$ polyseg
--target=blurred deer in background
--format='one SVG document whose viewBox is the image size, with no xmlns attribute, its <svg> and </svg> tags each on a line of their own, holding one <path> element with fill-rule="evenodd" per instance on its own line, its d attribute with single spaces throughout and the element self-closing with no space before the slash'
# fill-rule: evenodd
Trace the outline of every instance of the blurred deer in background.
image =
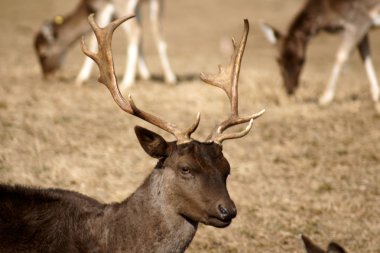
<svg viewBox="0 0 380 253">
<path fill-rule="evenodd" d="M 103 204 L 91 198 L 74 192 L 57 189 L 44 190 L 13 186 L 0 185 L 0 252 L 4 253 L 13 252 L 110 252 L 184 252 L 194 237 L 199 223 L 222 228 L 228 226 L 237 213 L 236 208 L 227 191 L 226 183 L 231 167 L 222 152 L 222 144 L 223 140 L 239 138 L 248 134 L 252 127 L 254 119 L 262 115 L 264 111 L 245 117 L 238 116 L 238 81 L 241 62 L 247 40 L 249 27 L 247 19 L 244 22 L 244 33 L 238 45 L 233 44 L 235 49 L 229 65 L 221 68 L 217 75 L 200 74 L 203 81 L 226 91 L 231 107 L 231 115 L 215 128 L 204 143 L 193 139 L 191 135 L 199 125 L 200 113 L 192 126 L 184 130 L 175 125 L 138 108 L 130 96 L 126 99 L 121 95 L 115 73 L 111 45 L 112 36 L 115 29 L 130 17 L 117 19 L 104 28 L 99 28 L 91 14 L 89 20 L 98 42 L 98 52 L 89 51 L 82 40 L 82 51 L 95 61 L 99 68 L 100 75 L 99 81 L 107 87 L 117 105 L 125 112 L 142 119 L 174 135 L 177 141 L 167 142 L 161 136 L 142 127 L 135 127 L 136 136 L 144 150 L 152 157 L 159 160 L 153 171 L 133 194 L 121 203 Z M 244 123 L 249 123 L 243 131 L 225 133 L 226 129 Z"/>
<path fill-rule="evenodd" d="M 338 244 L 334 242 L 330 242 L 326 251 L 321 249 L 321 248 L 312 242 L 309 238 L 304 235 L 300 235 L 307 253 L 346 253 L 345 249 Z"/>
<path fill-rule="evenodd" d="M 35 41 L 35 47 L 44 76 L 48 76 L 60 68 L 68 48 L 84 34 L 90 30 L 87 20 L 87 16 L 92 13 L 96 13 L 96 19 L 100 26 L 105 26 L 116 16 L 122 16 L 136 14 L 138 18 L 130 21 L 123 26 L 129 40 L 127 48 L 127 60 L 125 68 L 124 77 L 121 83 L 122 89 L 127 88 L 135 82 L 137 70 L 142 79 L 150 79 L 150 73 L 145 61 L 142 49 L 142 31 L 141 20 L 139 19 L 140 9 L 143 0 L 82 0 L 75 11 L 66 17 L 56 17 L 52 22 L 45 24 L 37 35 Z M 163 0 L 149 0 L 150 8 L 150 20 L 152 32 L 164 72 L 165 81 L 173 84 L 177 82 L 176 76 L 173 72 L 168 59 L 167 52 L 167 46 L 162 34 L 162 22 Z M 86 57 L 85 61 L 76 79 L 76 83 L 80 85 L 85 81 L 89 79 L 93 64 L 92 60 Z M 97 45 L 95 37 L 92 37 L 90 44 L 91 50 L 96 50 Z"/>
<path fill-rule="evenodd" d="M 299 84 L 299 77 L 306 58 L 306 48 L 309 41 L 321 31 L 326 31 L 332 33 L 336 33 L 341 32 L 343 39 L 336 56 L 336 60 L 328 83 L 323 95 L 319 99 L 320 105 L 328 105 L 334 98 L 337 81 L 344 63 L 345 64 L 354 48 L 357 47 L 363 60 L 370 84 L 371 89 L 372 99 L 378 105 L 380 93 L 379 86 L 374 67 L 372 62 L 368 36 L 370 28 L 376 26 L 380 26 L 380 0 L 308 0 L 304 6 L 292 22 L 288 30 L 287 34 L 284 35 L 274 28 L 261 22 L 261 28 L 269 41 L 277 46 L 279 53 L 278 61 L 286 90 L 289 95 L 294 93 Z"/>
<path fill-rule="evenodd" d="M 67 51 L 72 44 L 79 40 L 82 35 L 90 31 L 90 28 L 88 24 L 87 17 L 92 13 L 97 13 L 104 9 L 107 3 L 107 0 L 82 0 L 73 12 L 65 17 L 57 16 L 51 21 L 44 23 L 38 32 L 35 37 L 34 44 L 35 49 L 44 77 L 48 77 L 60 69 L 66 55 Z"/>
</svg>

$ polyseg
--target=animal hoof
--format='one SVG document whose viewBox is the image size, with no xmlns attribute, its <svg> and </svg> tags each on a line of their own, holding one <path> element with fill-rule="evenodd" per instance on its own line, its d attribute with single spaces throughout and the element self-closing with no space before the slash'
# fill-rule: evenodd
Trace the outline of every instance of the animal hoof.
<svg viewBox="0 0 380 253">
<path fill-rule="evenodd" d="M 167 78 L 165 78 L 165 81 L 166 83 L 174 85 L 177 84 L 178 81 L 176 76 L 172 75 L 174 76 L 171 76 Z"/>
<path fill-rule="evenodd" d="M 119 85 L 119 88 L 122 90 L 126 90 L 132 86 L 135 82 L 135 79 L 133 78 L 129 78 L 127 75 L 126 78 L 125 76 Z"/>
<path fill-rule="evenodd" d="M 318 103 L 319 101 L 319 105 L 324 106 L 326 106 L 331 103 L 331 102 L 333 98 L 333 96 L 329 94 L 325 95 L 324 94 L 321 98 L 320 96 Z"/>
<path fill-rule="evenodd" d="M 147 80 L 151 79 L 151 77 L 150 73 L 146 74 L 140 74 L 140 77 L 141 79 L 146 81 Z"/>
<path fill-rule="evenodd" d="M 77 76 L 76 80 L 75 81 L 75 85 L 78 86 L 82 86 L 87 79 L 80 76 Z"/>
</svg>

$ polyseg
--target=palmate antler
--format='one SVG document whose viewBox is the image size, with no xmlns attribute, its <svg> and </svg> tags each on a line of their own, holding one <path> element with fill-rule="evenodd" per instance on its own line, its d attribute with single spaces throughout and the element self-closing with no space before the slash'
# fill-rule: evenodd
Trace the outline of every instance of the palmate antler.
<svg viewBox="0 0 380 253">
<path fill-rule="evenodd" d="M 181 130 L 174 124 L 166 121 L 158 117 L 143 111 L 136 106 L 132 99 L 131 95 L 128 96 L 128 101 L 123 97 L 118 87 L 117 79 L 115 74 L 114 65 L 111 46 L 113 33 L 118 26 L 129 19 L 135 16 L 123 17 L 112 22 L 104 28 L 99 27 L 94 20 L 94 15 L 92 14 L 88 17 L 92 30 L 94 31 L 98 44 L 98 53 L 92 52 L 87 48 L 83 36 L 82 39 L 82 52 L 94 60 L 98 66 L 100 74 L 98 81 L 104 84 L 109 90 L 113 98 L 119 107 L 126 112 L 142 119 L 158 127 L 175 136 L 178 144 L 185 143 L 191 141 L 190 135 L 197 129 L 200 119 L 200 113 L 198 113 L 195 123 L 189 128 L 185 130 Z"/>
<path fill-rule="evenodd" d="M 217 126 L 207 139 L 208 141 L 212 141 L 220 144 L 227 139 L 233 139 L 242 137 L 249 133 L 253 124 L 253 120 L 261 116 L 266 111 L 263 110 L 250 116 L 244 117 L 240 117 L 238 111 L 238 82 L 242 58 L 247 40 L 249 29 L 249 24 L 247 19 L 244 20 L 244 32 L 237 48 L 234 38 L 232 41 L 234 48 L 234 52 L 231 58 L 229 65 L 226 67 L 219 65 L 219 74 L 207 74 L 201 73 L 200 78 L 205 82 L 209 84 L 223 89 L 226 93 L 229 99 L 231 107 L 231 112 L 230 117 Z M 249 122 L 248 126 L 242 132 L 224 133 L 225 130 L 233 126 L 244 123 Z"/>
</svg>

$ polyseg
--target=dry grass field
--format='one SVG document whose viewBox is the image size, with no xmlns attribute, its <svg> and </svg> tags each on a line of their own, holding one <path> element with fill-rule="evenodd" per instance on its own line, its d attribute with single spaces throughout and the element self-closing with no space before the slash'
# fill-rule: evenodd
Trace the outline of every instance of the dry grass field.
<svg viewBox="0 0 380 253">
<path fill-rule="evenodd" d="M 229 191 L 238 208 L 238 216 L 227 229 L 218 229 L 201 225 L 188 252 L 273 252 L 304 252 L 298 234 L 305 233 L 323 246 L 332 238 L 345 246 L 349 252 L 380 253 L 380 119 L 370 101 L 369 84 L 357 53 L 353 54 L 339 81 L 336 100 L 327 108 L 320 108 L 316 102 L 326 83 L 340 39 L 323 33 L 312 42 L 308 51 L 308 60 L 302 76 L 301 87 L 295 98 L 285 97 L 275 58 L 275 51 L 265 40 L 258 28 L 257 20 L 264 19 L 284 30 L 291 18 L 302 4 L 303 0 L 210 0 L 206 1 L 168 0 L 166 5 L 165 30 L 172 64 L 181 81 L 176 87 L 159 82 L 161 71 L 157 54 L 147 31 L 145 44 L 148 66 L 159 77 L 151 81 L 139 81 L 129 91 L 139 106 L 184 126 L 192 122 L 197 111 L 203 113 L 200 128 L 194 136 L 202 141 L 215 125 L 228 111 L 227 99 L 222 92 L 201 82 L 198 78 L 199 71 L 216 72 L 218 63 L 226 63 L 229 57 L 221 51 L 221 46 L 231 35 L 240 36 L 244 17 L 250 20 L 251 30 L 243 62 L 240 81 L 240 106 L 242 115 L 266 108 L 266 114 L 256 121 L 253 130 L 246 138 L 224 142 L 224 152 L 233 169 L 228 182 Z M 0 182 L 43 187 L 58 187 L 78 191 L 105 202 L 121 201 L 136 189 L 155 164 L 155 160 L 148 157 L 140 147 L 133 131 L 134 125 L 142 125 L 153 130 L 157 129 L 122 112 L 114 103 L 106 88 L 96 82 L 97 74 L 94 70 L 93 78 L 81 88 L 74 86 L 74 78 L 84 58 L 77 43 L 70 51 L 60 77 L 48 82 L 42 80 L 32 45 L 33 35 L 43 21 L 57 14 L 65 14 L 75 7 L 76 0 L 57 1 L 43 0 L 34 1 L 0 0 L 0 79 Z M 121 76 L 125 57 L 125 38 L 122 30 L 115 33 L 114 51 L 117 70 Z M 374 30 L 371 35 L 376 71 L 380 77 L 380 30 Z M 158 131 L 170 141 L 170 136 Z"/>
</svg>

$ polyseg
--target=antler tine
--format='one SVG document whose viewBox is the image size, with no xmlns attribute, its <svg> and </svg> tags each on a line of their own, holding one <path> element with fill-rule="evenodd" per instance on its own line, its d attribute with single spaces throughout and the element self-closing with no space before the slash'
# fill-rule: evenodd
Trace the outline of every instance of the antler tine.
<svg viewBox="0 0 380 253">
<path fill-rule="evenodd" d="M 266 111 L 264 110 L 247 117 L 240 117 L 238 111 L 238 83 L 242 59 L 248 37 L 249 27 L 249 23 L 247 19 L 244 20 L 244 31 L 238 46 L 232 37 L 232 43 L 234 48 L 234 52 L 231 58 L 229 65 L 226 67 L 219 65 L 219 74 L 207 74 L 201 73 L 200 77 L 204 82 L 223 89 L 226 93 L 230 101 L 231 111 L 230 117 L 217 126 L 207 139 L 209 141 L 213 141 L 220 144 L 227 139 L 239 138 L 245 136 L 250 130 L 252 128 L 253 120 L 261 116 Z M 230 127 L 247 122 L 249 123 L 245 130 L 237 133 L 231 133 L 227 134 L 223 132 Z"/>
<path fill-rule="evenodd" d="M 115 72 L 111 45 L 113 33 L 118 26 L 129 19 L 135 17 L 135 16 L 122 17 L 112 22 L 102 29 L 97 25 L 94 19 L 94 14 L 91 14 L 88 19 L 91 27 L 95 34 L 98 44 L 98 52 L 92 52 L 87 48 L 83 36 L 82 39 L 82 52 L 94 60 L 98 66 L 100 74 L 98 81 L 102 83 L 107 87 L 116 103 L 121 109 L 130 114 L 140 118 L 174 135 L 177 139 L 178 144 L 189 142 L 191 139 L 190 135 L 194 132 L 199 124 L 200 115 L 198 112 L 197 120 L 188 130 L 180 130 L 175 124 L 165 121 L 162 119 L 146 112 L 138 108 L 135 104 L 130 95 L 129 94 L 127 101 L 122 95 L 118 87 L 118 84 Z"/>
<path fill-rule="evenodd" d="M 196 117 L 196 121 L 186 130 L 186 134 L 187 132 L 189 135 L 189 138 L 191 134 L 195 132 L 199 125 L 200 121 L 200 116 L 201 116 L 200 112 L 198 112 Z"/>
<path fill-rule="evenodd" d="M 124 98 L 119 90 L 114 68 L 113 57 L 111 49 L 112 40 L 112 36 L 115 29 L 123 22 L 129 19 L 135 17 L 133 16 L 124 17 L 111 22 L 106 28 L 100 28 L 97 24 L 94 19 L 94 14 L 90 14 L 88 18 L 91 27 L 95 34 L 98 44 L 98 52 L 91 52 L 87 47 L 85 43 L 84 37 L 82 37 L 82 50 L 84 54 L 85 54 L 94 60 L 98 66 L 100 74 L 98 81 L 106 86 L 109 90 L 112 96 L 119 107 L 123 110 L 129 113 L 134 113 L 131 107 Z"/>
<path fill-rule="evenodd" d="M 205 82 L 212 85 L 223 89 L 226 93 L 230 101 L 231 105 L 231 114 L 236 115 L 238 114 L 238 102 L 237 98 L 238 84 L 241 62 L 244 50 L 246 45 L 249 29 L 249 25 L 248 20 L 244 19 L 244 32 L 240 42 L 239 47 L 237 47 L 234 38 L 232 38 L 232 43 L 234 48 L 234 52 L 231 58 L 229 65 L 226 67 L 220 65 L 218 66 L 219 70 L 219 74 L 209 74 L 201 73 L 200 78 Z"/>
<path fill-rule="evenodd" d="M 232 139 L 240 138 L 243 137 L 249 133 L 253 125 L 253 120 L 252 118 L 249 122 L 248 126 L 243 130 L 239 132 L 233 133 L 225 133 L 224 135 L 220 135 L 216 137 L 215 138 L 214 142 L 218 143 L 222 143 L 223 140 Z"/>
</svg>

